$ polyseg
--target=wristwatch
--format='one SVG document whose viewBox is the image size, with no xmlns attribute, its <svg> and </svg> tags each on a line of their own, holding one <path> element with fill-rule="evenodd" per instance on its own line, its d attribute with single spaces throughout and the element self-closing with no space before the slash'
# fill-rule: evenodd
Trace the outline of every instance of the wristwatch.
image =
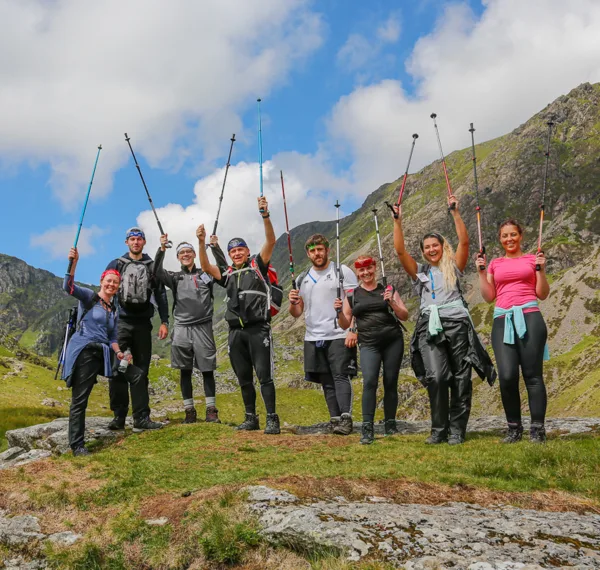
<svg viewBox="0 0 600 570">
<path fill-rule="evenodd" d="M 351 327 L 347 330 L 352 333 L 357 333 L 357 328 L 355 327 Z"/>
</svg>

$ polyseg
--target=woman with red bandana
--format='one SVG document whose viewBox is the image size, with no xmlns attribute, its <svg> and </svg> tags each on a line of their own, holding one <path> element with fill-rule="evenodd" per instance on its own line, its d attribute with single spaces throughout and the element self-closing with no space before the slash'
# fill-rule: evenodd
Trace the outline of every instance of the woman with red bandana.
<svg viewBox="0 0 600 570">
<path fill-rule="evenodd" d="M 64 277 L 63 289 L 79 301 L 76 329 L 67 346 L 62 377 L 72 389 L 72 395 L 69 418 L 69 443 L 74 455 L 88 455 L 89 451 L 84 447 L 85 423 L 85 416 L 88 400 L 98 375 L 112 377 L 113 371 L 111 350 L 120 361 L 127 357 L 121 352 L 117 339 L 118 312 L 112 297 L 118 293 L 120 281 L 120 273 L 113 269 L 106 270 L 101 276 L 99 293 L 75 284 L 74 276 L 79 256 L 76 248 L 71 248 L 68 259 L 73 261 L 71 272 Z M 144 375 L 136 375 L 134 367 L 130 366 L 126 374 L 132 386 L 132 402 L 134 406 L 134 427 L 136 422 L 135 411 L 146 404 L 143 400 L 143 390 L 136 389 L 143 386 L 136 381 Z M 163 425 L 156 423 L 157 428 Z"/>
<path fill-rule="evenodd" d="M 398 404 L 398 377 L 404 350 L 403 334 L 400 322 L 408 318 L 408 312 L 398 293 L 390 286 L 386 289 L 376 281 L 376 262 L 371 256 L 358 256 L 354 265 L 359 282 L 359 286 L 347 295 L 343 302 L 338 298 L 334 303 L 334 308 L 342 310 L 338 318 L 339 325 L 345 329 L 350 328 L 354 318 L 360 352 L 360 363 L 363 375 L 362 416 L 363 416 L 361 444 L 371 444 L 374 440 L 374 417 L 376 405 L 376 394 L 380 369 L 383 364 L 385 435 L 397 434 L 396 419 L 396 412 Z"/>
</svg>

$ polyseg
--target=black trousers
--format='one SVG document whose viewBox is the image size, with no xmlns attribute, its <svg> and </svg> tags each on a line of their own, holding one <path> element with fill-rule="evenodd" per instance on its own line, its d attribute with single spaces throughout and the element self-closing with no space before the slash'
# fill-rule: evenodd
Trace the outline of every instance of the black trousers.
<svg viewBox="0 0 600 570">
<path fill-rule="evenodd" d="M 268 323 L 263 323 L 240 328 L 231 328 L 229 332 L 228 347 L 230 362 L 239 382 L 246 413 L 256 414 L 256 392 L 253 380 L 253 371 L 255 371 L 259 381 L 261 393 L 267 413 L 275 413 L 276 405 L 275 386 L 273 380 L 273 361 L 271 328 Z"/>
<path fill-rule="evenodd" d="M 547 329 L 541 312 L 537 311 L 524 314 L 527 330 L 523 339 L 519 339 L 515 331 L 515 344 L 510 345 L 503 342 L 505 322 L 505 318 L 498 318 L 494 319 L 492 330 L 492 345 L 496 357 L 502 401 L 508 423 L 521 424 L 521 399 L 519 391 L 519 368 L 521 369 L 527 391 L 532 423 L 544 424 L 547 405 L 547 393 L 543 378 L 543 362 L 544 350 L 547 339 Z"/>
<path fill-rule="evenodd" d="M 444 333 L 441 341 L 433 337 L 428 342 L 426 330 L 419 334 L 418 345 L 426 371 L 427 387 L 430 403 L 432 423 L 431 433 L 435 436 L 445 438 L 448 433 L 464 437 L 471 409 L 472 393 L 472 367 L 467 357 L 469 350 L 469 325 L 466 321 L 443 320 Z"/>
<path fill-rule="evenodd" d="M 119 346 L 123 352 L 128 349 L 132 352 L 134 366 L 141 370 L 146 393 L 145 399 L 149 402 L 148 389 L 148 374 L 152 352 L 152 324 L 149 319 L 137 321 L 120 318 L 118 324 L 118 340 Z M 110 407 L 115 416 L 125 417 L 128 413 L 129 407 L 129 381 L 130 375 L 118 375 L 109 380 L 109 391 Z M 148 405 L 147 408 L 138 412 L 145 417 L 150 415 L 150 409 Z"/>
<path fill-rule="evenodd" d="M 384 411 L 385 420 L 395 420 L 398 403 L 398 377 L 403 356 L 404 346 L 403 337 L 399 336 L 391 341 L 377 345 L 360 345 L 360 364 L 363 376 L 362 414 L 364 422 L 373 422 L 376 407 L 377 391 L 380 370 L 383 363 Z"/>
<path fill-rule="evenodd" d="M 102 348 L 86 347 L 79 355 L 76 361 L 72 377 L 72 394 L 69 418 L 69 443 L 71 448 L 75 449 L 84 445 L 85 425 L 85 415 L 90 394 L 96 381 L 96 376 L 104 374 L 104 362 Z M 142 370 L 131 364 L 125 374 L 120 374 L 125 385 L 129 384 L 131 388 L 134 420 L 145 416 L 149 407 L 148 391 L 145 382 L 146 377 Z"/>
</svg>

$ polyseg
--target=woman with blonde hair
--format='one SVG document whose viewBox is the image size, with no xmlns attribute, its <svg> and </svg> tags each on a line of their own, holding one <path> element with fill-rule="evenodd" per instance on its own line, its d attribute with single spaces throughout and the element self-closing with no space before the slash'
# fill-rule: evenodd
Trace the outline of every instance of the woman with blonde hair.
<svg viewBox="0 0 600 570">
<path fill-rule="evenodd" d="M 398 403 L 398 377 L 404 350 L 403 332 L 400 321 L 408 319 L 408 312 L 398 293 L 391 286 L 385 287 L 376 280 L 376 262 L 371 256 L 361 255 L 356 260 L 354 266 L 359 282 L 358 288 L 348 292 L 343 302 L 339 298 L 334 301 L 334 309 L 342 309 L 338 317 L 339 326 L 358 334 L 358 343 L 360 350 L 360 362 L 363 375 L 362 416 L 363 418 L 361 444 L 371 444 L 374 440 L 374 417 L 376 405 L 376 395 L 380 370 L 383 366 L 385 436 L 397 433 L 396 414 Z"/>
<path fill-rule="evenodd" d="M 419 263 L 406 251 L 402 226 L 401 210 L 394 208 L 397 217 L 394 224 L 394 246 L 402 265 L 412 281 L 415 292 L 420 298 L 420 311 L 411 343 L 411 364 L 418 379 L 427 389 L 430 402 L 432 428 L 427 443 L 436 444 L 447 442 L 451 445 L 463 444 L 471 408 L 472 392 L 471 369 L 475 368 L 481 378 L 493 384 L 496 374 L 489 356 L 475 333 L 459 282 L 468 261 L 469 238 L 465 224 L 460 215 L 457 198 L 453 195 L 448 198 L 449 211 L 453 218 L 458 240 L 455 254 L 448 240 L 438 233 L 428 233 L 421 239 L 420 247 L 425 263 Z"/>
</svg>

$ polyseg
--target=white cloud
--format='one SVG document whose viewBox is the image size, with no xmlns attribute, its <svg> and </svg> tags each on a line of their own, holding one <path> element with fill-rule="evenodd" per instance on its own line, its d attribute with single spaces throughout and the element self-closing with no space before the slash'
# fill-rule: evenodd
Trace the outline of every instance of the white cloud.
<svg viewBox="0 0 600 570">
<path fill-rule="evenodd" d="M 282 153 L 263 163 L 263 178 L 264 194 L 268 201 L 272 221 L 277 237 L 286 230 L 281 188 L 280 170 L 284 173 L 285 190 L 290 228 L 310 220 L 332 220 L 335 216 L 334 199 L 339 198 L 343 205 L 345 192 L 351 188 L 348 182 L 331 174 L 322 163 L 320 158 L 296 153 Z M 230 167 L 217 232 L 223 250 L 231 237 L 242 237 L 246 239 L 253 253 L 257 253 L 264 242 L 264 227 L 257 208 L 257 197 L 259 193 L 259 168 L 257 163 L 241 162 Z M 224 175 L 224 167 L 201 179 L 195 184 L 193 203 L 186 207 L 176 204 L 170 204 L 157 210 L 160 221 L 175 246 L 182 241 L 190 241 L 196 245 L 195 230 L 203 222 L 209 234 L 212 232 Z M 148 210 L 138 215 L 137 222 L 146 232 L 148 253 L 153 256 L 159 244 L 158 231 L 153 213 Z M 167 255 L 165 266 L 173 270 L 179 266 L 172 249 Z M 342 215 L 350 213 L 349 208 Z"/>
<path fill-rule="evenodd" d="M 404 171 L 413 133 L 419 132 L 411 172 L 440 157 L 430 114 L 436 112 L 445 153 L 470 145 L 469 122 L 475 122 L 477 141 L 484 141 L 506 133 L 543 108 L 557 97 L 584 82 L 600 81 L 600 3 L 595 0 L 551 0 L 524 2 L 520 0 L 486 0 L 484 14 L 478 20 L 465 4 L 449 5 L 441 16 L 434 32 L 418 40 L 407 64 L 407 70 L 417 82 L 416 93 L 409 95 L 399 80 L 390 79 L 358 88 L 338 101 L 331 113 L 328 125 L 328 148 L 337 148 L 352 158 L 351 176 L 357 192 L 365 195 L 383 183 L 395 179 Z"/>
<path fill-rule="evenodd" d="M 274 87 L 285 81 L 288 71 L 321 45 L 323 28 L 319 15 L 310 11 L 307 0 L 202 1 L 114 0 L 92 3 L 75 0 L 26 0 L 19 2 L 0 0 L 0 67 L 0 109 L 4 110 L 0 127 L 0 154 L 6 168 L 22 161 L 51 164 L 51 185 L 58 198 L 67 206 L 83 198 L 91 171 L 97 144 L 104 145 L 94 186 L 94 197 L 109 193 L 113 173 L 129 159 L 122 133 L 129 132 L 136 151 L 147 158 L 153 166 L 176 167 L 189 155 L 202 157 L 198 160 L 208 166 L 221 150 L 214 143 L 223 132 L 241 133 L 241 114 L 259 94 L 265 98 Z"/>
<path fill-rule="evenodd" d="M 370 42 L 367 38 L 360 34 L 351 34 L 337 53 L 337 63 L 347 70 L 354 71 L 363 67 L 377 55 L 379 51 L 378 46 Z"/>
<path fill-rule="evenodd" d="M 400 37 L 401 29 L 400 21 L 396 13 L 389 16 L 387 21 L 380 26 L 377 30 L 377 36 L 380 41 L 388 43 L 394 43 L 398 41 Z"/>
<path fill-rule="evenodd" d="M 77 225 L 61 226 L 52 228 L 41 234 L 35 234 L 30 237 L 30 245 L 47 251 L 51 259 L 57 259 L 64 258 L 66 261 L 69 248 L 73 246 L 73 242 L 77 231 Z M 102 236 L 106 234 L 107 230 L 94 225 L 90 227 L 83 227 L 81 231 L 78 243 L 78 250 L 81 257 L 91 256 L 96 250 L 92 243 Z"/>
</svg>

